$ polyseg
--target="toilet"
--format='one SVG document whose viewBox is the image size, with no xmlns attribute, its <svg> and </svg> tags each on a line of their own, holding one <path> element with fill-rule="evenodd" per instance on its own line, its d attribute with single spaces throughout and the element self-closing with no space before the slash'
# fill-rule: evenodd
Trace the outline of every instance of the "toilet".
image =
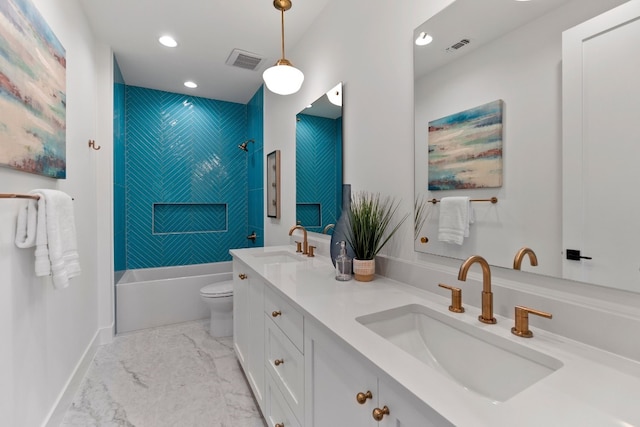
<svg viewBox="0 0 640 427">
<path fill-rule="evenodd" d="M 201 288 L 200 293 L 202 300 L 206 303 L 210 310 L 211 315 L 209 332 L 212 337 L 223 337 L 232 336 L 233 332 L 233 280 L 217 282 Z"/>
</svg>

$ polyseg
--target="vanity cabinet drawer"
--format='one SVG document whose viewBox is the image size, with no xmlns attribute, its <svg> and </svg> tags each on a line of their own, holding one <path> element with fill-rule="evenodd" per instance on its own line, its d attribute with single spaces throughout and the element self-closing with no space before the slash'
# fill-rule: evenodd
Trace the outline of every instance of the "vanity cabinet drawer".
<svg viewBox="0 0 640 427">
<path fill-rule="evenodd" d="M 283 298 L 277 294 L 270 288 L 265 288 L 265 299 L 264 306 L 266 315 L 278 326 L 297 348 L 302 353 L 304 345 L 303 340 L 303 316 L 289 303 Z"/>
<path fill-rule="evenodd" d="M 264 414 L 268 426 L 275 426 L 279 424 L 288 427 L 301 427 L 301 425 L 284 399 L 271 374 L 267 374 L 265 387 L 266 387 Z"/>
<path fill-rule="evenodd" d="M 304 415 L 304 358 L 302 354 L 284 334 L 271 318 L 271 315 L 265 315 L 265 354 L 266 358 L 265 367 L 269 373 L 286 401 L 298 419 L 303 419 Z"/>
</svg>

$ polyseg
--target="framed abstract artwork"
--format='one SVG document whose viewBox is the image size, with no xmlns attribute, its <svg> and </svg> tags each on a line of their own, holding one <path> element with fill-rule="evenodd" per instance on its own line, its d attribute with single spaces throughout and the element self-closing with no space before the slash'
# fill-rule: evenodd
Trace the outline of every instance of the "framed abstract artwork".
<svg viewBox="0 0 640 427">
<path fill-rule="evenodd" d="M 428 187 L 430 191 L 458 189 L 483 188 L 502 187 L 503 104 L 503 100 L 498 100 L 429 122 L 428 137 Z"/>
<path fill-rule="evenodd" d="M 280 218 L 280 203 L 281 205 L 280 196 L 280 150 L 275 150 L 267 155 L 267 190 L 266 188 L 267 196 L 267 216 L 273 218 Z"/>
<path fill-rule="evenodd" d="M 0 165 L 23 171 L 62 179 L 66 178 L 66 51 L 51 29 L 30 0 L 1 0 L 0 8 L 0 112 Z"/>
</svg>

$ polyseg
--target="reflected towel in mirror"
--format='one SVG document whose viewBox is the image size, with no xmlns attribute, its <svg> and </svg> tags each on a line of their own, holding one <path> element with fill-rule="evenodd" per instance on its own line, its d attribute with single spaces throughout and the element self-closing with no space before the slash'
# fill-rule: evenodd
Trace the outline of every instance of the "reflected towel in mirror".
<svg viewBox="0 0 640 427">
<path fill-rule="evenodd" d="M 438 241 L 454 244 L 462 245 L 465 237 L 469 237 L 469 225 L 474 222 L 473 208 L 471 206 L 469 197 L 442 197 L 440 204 L 439 224 L 438 237 Z"/>
</svg>

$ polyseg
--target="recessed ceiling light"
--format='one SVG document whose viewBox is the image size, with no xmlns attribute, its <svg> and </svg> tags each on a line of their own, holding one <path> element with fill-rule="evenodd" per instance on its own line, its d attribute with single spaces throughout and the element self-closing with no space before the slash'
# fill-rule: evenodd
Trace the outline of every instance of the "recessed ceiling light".
<svg viewBox="0 0 640 427">
<path fill-rule="evenodd" d="M 169 36 L 166 35 L 159 38 L 159 42 L 163 45 L 167 47 L 176 47 L 177 45 L 177 41 L 173 38 L 170 36 Z"/>
<path fill-rule="evenodd" d="M 415 41 L 415 45 L 422 46 L 430 44 L 433 40 L 433 37 L 428 34 L 424 32 L 421 32 Z"/>
<path fill-rule="evenodd" d="M 197 88 L 198 86 L 195 82 L 191 81 L 186 81 L 185 83 L 184 81 L 184 86 L 190 88 Z"/>
<path fill-rule="evenodd" d="M 306 106 L 307 109 L 310 108 L 314 107 L 312 106 L 314 105 L 310 104 Z"/>
</svg>

